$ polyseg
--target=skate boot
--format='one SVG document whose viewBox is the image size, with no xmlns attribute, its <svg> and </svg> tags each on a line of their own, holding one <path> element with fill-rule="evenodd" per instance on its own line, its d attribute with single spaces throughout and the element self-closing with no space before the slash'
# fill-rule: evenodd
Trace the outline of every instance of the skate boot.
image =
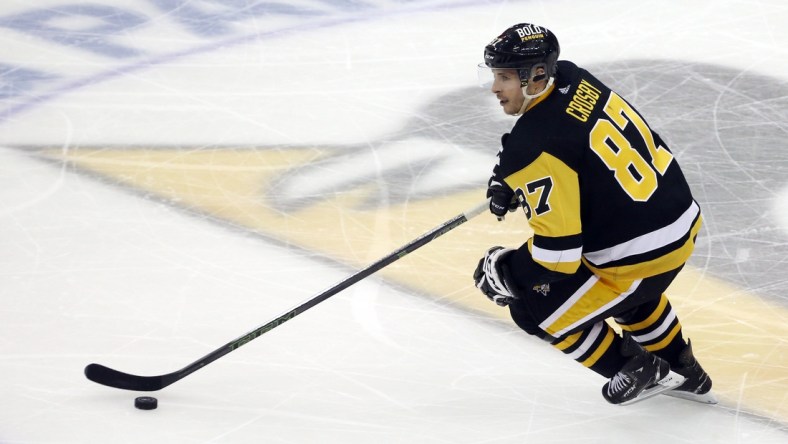
<svg viewBox="0 0 788 444">
<path fill-rule="evenodd" d="M 620 371 L 609 380 L 602 388 L 603 397 L 611 404 L 626 405 L 641 401 L 679 386 L 684 381 L 684 377 L 675 372 L 671 371 L 668 362 L 648 352 L 633 339 L 629 333 L 625 331 L 621 348 L 622 355 L 630 358 Z"/>
<path fill-rule="evenodd" d="M 710 391 L 712 386 L 712 382 L 709 376 L 700 365 L 694 356 L 692 350 L 691 343 L 688 339 L 687 345 L 682 351 L 679 356 L 679 361 L 680 367 L 672 367 L 672 370 L 685 377 L 685 381 L 679 386 L 673 390 L 666 392 L 666 395 L 708 404 L 715 404 L 718 402 L 716 398 Z"/>
</svg>

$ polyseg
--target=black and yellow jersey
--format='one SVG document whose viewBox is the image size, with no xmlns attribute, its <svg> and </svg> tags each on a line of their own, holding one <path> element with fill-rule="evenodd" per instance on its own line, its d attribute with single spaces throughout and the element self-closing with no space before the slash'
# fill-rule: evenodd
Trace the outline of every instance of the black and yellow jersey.
<svg viewBox="0 0 788 444">
<path fill-rule="evenodd" d="M 506 184 L 517 194 L 535 235 L 508 260 L 519 284 L 528 288 L 538 281 L 552 281 L 575 273 L 582 262 L 600 277 L 612 280 L 645 278 L 674 269 L 684 264 L 694 248 L 694 239 L 701 225 L 700 209 L 674 156 L 659 135 L 653 131 L 633 106 L 585 70 L 568 61 L 560 61 L 555 81 L 550 92 L 534 100 L 505 138 L 491 180 Z"/>
</svg>

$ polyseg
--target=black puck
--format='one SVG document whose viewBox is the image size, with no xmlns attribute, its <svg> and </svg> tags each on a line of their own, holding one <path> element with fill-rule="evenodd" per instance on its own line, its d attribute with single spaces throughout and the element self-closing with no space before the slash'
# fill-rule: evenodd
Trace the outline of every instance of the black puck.
<svg viewBox="0 0 788 444">
<path fill-rule="evenodd" d="M 152 410 L 157 408 L 158 403 L 157 398 L 148 396 L 142 396 L 135 399 L 134 405 L 137 409 L 146 410 Z"/>
</svg>

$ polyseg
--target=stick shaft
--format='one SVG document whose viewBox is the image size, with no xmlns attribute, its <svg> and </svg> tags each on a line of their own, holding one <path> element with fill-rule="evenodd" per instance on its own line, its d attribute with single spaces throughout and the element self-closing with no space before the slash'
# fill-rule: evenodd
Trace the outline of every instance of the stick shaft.
<svg viewBox="0 0 788 444">
<path fill-rule="evenodd" d="M 84 369 L 87 378 L 97 383 L 115 388 L 138 391 L 154 391 L 159 390 L 187 376 L 246 344 L 358 282 L 463 224 L 488 208 L 489 201 L 484 201 L 427 232 L 403 246 L 317 295 L 264 324 L 235 339 L 183 368 L 174 372 L 157 376 L 139 376 L 118 371 L 99 364 L 90 364 Z"/>
</svg>

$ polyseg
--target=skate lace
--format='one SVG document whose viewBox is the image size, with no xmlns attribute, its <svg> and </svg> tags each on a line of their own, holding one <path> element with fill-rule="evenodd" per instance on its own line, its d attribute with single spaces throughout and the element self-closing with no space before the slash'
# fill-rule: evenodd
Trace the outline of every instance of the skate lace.
<svg viewBox="0 0 788 444">
<path fill-rule="evenodd" d="M 621 391 L 626 388 L 627 388 L 631 381 L 629 377 L 625 374 L 621 373 L 617 373 L 611 380 L 609 385 L 608 392 L 612 394 L 613 393 Z"/>
</svg>

